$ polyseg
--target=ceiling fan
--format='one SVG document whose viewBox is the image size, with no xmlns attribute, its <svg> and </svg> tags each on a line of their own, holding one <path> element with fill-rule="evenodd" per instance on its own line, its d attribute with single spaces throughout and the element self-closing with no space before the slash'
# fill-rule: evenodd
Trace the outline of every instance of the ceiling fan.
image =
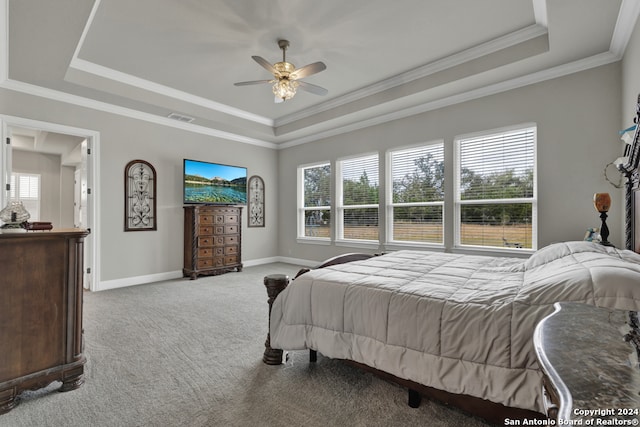
<svg viewBox="0 0 640 427">
<path fill-rule="evenodd" d="M 273 74 L 274 78 L 270 80 L 262 80 L 239 82 L 233 84 L 236 86 L 241 86 L 268 83 L 273 83 L 272 87 L 276 103 L 280 103 L 292 98 L 296 93 L 297 88 L 301 89 L 314 94 L 323 96 L 328 93 L 327 89 L 312 84 L 298 80 L 317 73 L 326 69 L 326 65 L 322 62 L 316 62 L 297 69 L 293 64 L 286 61 L 286 51 L 289 46 L 289 41 L 285 40 L 278 40 L 278 45 L 283 53 L 282 61 L 274 64 L 273 65 L 260 56 L 252 56 L 253 61 L 254 60 L 268 71 Z"/>
</svg>

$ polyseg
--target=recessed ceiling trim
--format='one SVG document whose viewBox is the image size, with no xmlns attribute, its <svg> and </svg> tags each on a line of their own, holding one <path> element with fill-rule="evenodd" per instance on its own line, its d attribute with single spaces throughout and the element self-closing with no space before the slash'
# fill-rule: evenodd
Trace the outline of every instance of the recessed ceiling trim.
<svg viewBox="0 0 640 427">
<path fill-rule="evenodd" d="M 636 0 L 622 0 L 612 38 L 610 47 L 610 51 L 622 58 L 628 42 L 635 27 L 635 24 L 640 14 L 640 3 Z"/>
<path fill-rule="evenodd" d="M 547 0 L 533 0 L 534 17 L 537 24 L 544 27 L 548 27 L 548 21 L 547 8 L 546 4 Z"/>
<path fill-rule="evenodd" d="M 87 35 L 92 25 L 102 0 L 95 0 L 92 10 L 83 31 L 70 62 L 69 67 L 128 85 L 141 88 L 161 95 L 170 97 L 244 119 L 272 127 L 274 126 L 274 121 L 268 118 L 258 115 L 201 97 L 181 91 L 102 66 L 79 58 L 79 53 L 83 46 Z M 5 18 L 2 22 L 7 22 Z"/>
<path fill-rule="evenodd" d="M 52 100 L 75 105 L 144 121 L 207 135 L 231 141 L 239 142 L 273 149 L 278 147 L 276 144 L 270 142 L 190 123 L 186 123 L 149 113 L 83 97 L 43 87 L 9 79 L 7 79 L 0 84 L 0 88 L 6 89 Z"/>
<path fill-rule="evenodd" d="M 495 94 L 568 75 L 600 66 L 606 65 L 620 60 L 619 56 L 611 52 L 605 52 L 593 56 L 547 69 L 527 75 L 515 78 L 454 95 L 421 104 L 368 119 L 320 132 L 304 137 L 290 140 L 278 145 L 279 150 L 342 134 L 431 111 Z"/>
<path fill-rule="evenodd" d="M 201 97 L 166 86 L 103 66 L 75 57 L 71 61 L 69 67 L 81 71 L 115 81 L 124 84 L 190 103 L 216 111 L 265 125 L 273 127 L 274 123 L 272 119 L 258 115 Z"/>
<path fill-rule="evenodd" d="M 345 95 L 338 97 L 286 116 L 276 119 L 274 124 L 276 128 L 358 100 L 406 83 L 416 80 L 507 48 L 548 34 L 547 28 L 539 25 L 535 24 L 473 47 L 390 78 L 373 84 Z"/>
</svg>

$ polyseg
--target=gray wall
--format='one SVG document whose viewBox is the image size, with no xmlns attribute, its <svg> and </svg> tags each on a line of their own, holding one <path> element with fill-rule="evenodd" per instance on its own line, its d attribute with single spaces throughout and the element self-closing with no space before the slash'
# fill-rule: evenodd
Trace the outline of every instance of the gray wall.
<svg viewBox="0 0 640 427">
<path fill-rule="evenodd" d="M 12 168 L 13 172 L 41 174 L 41 201 L 39 221 L 46 221 L 51 222 L 55 228 L 68 228 L 73 226 L 73 169 L 60 166 L 61 159 L 59 155 L 54 155 L 27 151 L 13 150 L 12 161 Z"/>
<path fill-rule="evenodd" d="M 597 215 L 592 206 L 593 192 L 611 192 L 614 206 L 622 206 L 622 193 L 605 182 L 602 172 L 605 164 L 619 156 L 620 150 L 617 133 L 630 114 L 622 111 L 621 92 L 640 91 L 640 82 L 630 75 L 629 68 L 637 69 L 640 45 L 635 33 L 624 64 L 617 63 L 568 76 L 322 140 L 278 151 L 267 148 L 234 142 L 7 90 L 0 90 L 0 113 L 8 115 L 87 129 L 100 132 L 100 195 L 100 229 L 101 281 L 125 279 L 181 270 L 183 229 L 181 177 L 183 157 L 246 166 L 250 175 L 262 175 L 266 186 L 266 228 L 246 228 L 246 211 L 243 215 L 243 261 L 266 260 L 279 256 L 318 261 L 339 253 L 348 252 L 350 248 L 301 244 L 296 243 L 296 169 L 298 165 L 372 151 L 383 152 L 392 147 L 444 138 L 447 153 L 451 154 L 453 138 L 457 135 L 535 121 L 538 127 L 539 247 L 556 241 L 581 239 L 586 228 L 599 225 Z M 123 228 L 123 171 L 127 161 L 143 158 L 155 166 L 158 176 L 158 231 L 124 233 Z M 611 241 L 618 246 L 622 241 L 622 215 L 612 211 L 609 224 L 612 231 Z M 452 224 L 447 223 L 446 235 L 449 246 L 453 233 Z M 447 166 L 448 182 L 452 182 L 452 165 L 450 154 Z M 452 210 L 452 200 L 448 198 L 445 209 Z M 621 82 L 624 69 L 626 74 L 624 86 Z"/>
<path fill-rule="evenodd" d="M 243 229 L 242 252 L 244 261 L 258 260 L 277 256 L 277 150 L 229 141 L 122 116 L 6 90 L 0 90 L 0 114 L 71 126 L 100 132 L 99 164 L 101 191 L 93 196 L 100 199 L 100 246 L 101 281 L 132 278 L 182 270 L 183 252 L 182 158 L 200 159 L 248 167 L 249 175 L 261 175 L 265 182 L 266 192 L 266 228 L 246 228 L 246 212 L 243 212 Z M 142 159 L 150 162 L 156 169 L 158 176 L 158 231 L 124 232 L 124 167 L 132 159 Z"/>
<path fill-rule="evenodd" d="M 621 68 L 622 81 L 621 104 L 623 113 L 621 117 L 621 130 L 633 124 L 633 120 L 636 116 L 636 105 L 640 91 L 640 20 L 636 25 L 626 49 Z"/>
<path fill-rule="evenodd" d="M 279 194 L 281 207 L 279 252 L 284 256 L 320 261 L 336 254 L 352 251 L 346 247 L 320 246 L 296 242 L 296 169 L 298 165 L 328 160 L 333 162 L 340 157 L 374 151 L 383 153 L 390 148 L 444 138 L 447 157 L 445 164 L 448 186 L 453 180 L 452 148 L 454 137 L 458 135 L 530 122 L 537 122 L 538 136 L 537 154 L 538 164 L 538 246 L 542 247 L 554 242 L 568 240 L 581 240 L 588 227 L 599 226 L 598 214 L 593 207 L 592 200 L 594 192 L 610 192 L 615 206 L 621 206 L 621 192 L 606 182 L 603 176 L 604 165 L 619 156 L 618 133 L 621 113 L 620 94 L 620 64 L 616 63 L 587 71 L 471 101 L 318 141 L 282 150 L 280 156 Z M 610 239 L 616 246 L 622 243 L 622 223 L 619 213 L 613 212 L 608 225 L 612 231 Z M 452 250 L 453 224 L 449 222 L 444 225 L 447 250 Z M 445 212 L 453 212 L 453 200 L 451 196 L 445 201 Z"/>
</svg>

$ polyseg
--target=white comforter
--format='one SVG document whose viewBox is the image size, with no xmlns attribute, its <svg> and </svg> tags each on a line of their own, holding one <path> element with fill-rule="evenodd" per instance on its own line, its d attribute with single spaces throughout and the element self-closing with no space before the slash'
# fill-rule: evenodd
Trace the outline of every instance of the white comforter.
<svg viewBox="0 0 640 427">
<path fill-rule="evenodd" d="M 559 301 L 582 302 L 612 309 L 640 310 L 640 254 L 586 242 L 569 242 L 551 245 L 538 251 L 528 259 L 461 255 L 420 251 L 399 251 L 366 260 L 311 271 L 294 280 L 274 301 L 271 317 L 271 347 L 289 350 L 314 349 L 328 357 L 354 360 L 402 378 L 454 393 L 471 395 L 509 406 L 545 412 L 541 397 L 541 378 L 532 344 L 533 331 L 538 322 L 553 311 L 553 303 Z"/>
</svg>

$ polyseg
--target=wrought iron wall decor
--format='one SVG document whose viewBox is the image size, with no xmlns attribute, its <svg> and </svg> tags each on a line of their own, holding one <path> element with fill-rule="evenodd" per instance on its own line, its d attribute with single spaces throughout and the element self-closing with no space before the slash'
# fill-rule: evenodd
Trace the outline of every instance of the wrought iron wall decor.
<svg viewBox="0 0 640 427">
<path fill-rule="evenodd" d="M 265 192 L 264 181 L 260 176 L 254 175 L 249 178 L 248 183 L 248 227 L 265 227 L 264 217 L 265 209 L 264 204 Z"/>
<path fill-rule="evenodd" d="M 156 205 L 156 172 L 154 167 L 150 163 L 143 160 L 132 160 L 125 166 L 125 231 L 145 231 L 157 229 Z"/>
</svg>

